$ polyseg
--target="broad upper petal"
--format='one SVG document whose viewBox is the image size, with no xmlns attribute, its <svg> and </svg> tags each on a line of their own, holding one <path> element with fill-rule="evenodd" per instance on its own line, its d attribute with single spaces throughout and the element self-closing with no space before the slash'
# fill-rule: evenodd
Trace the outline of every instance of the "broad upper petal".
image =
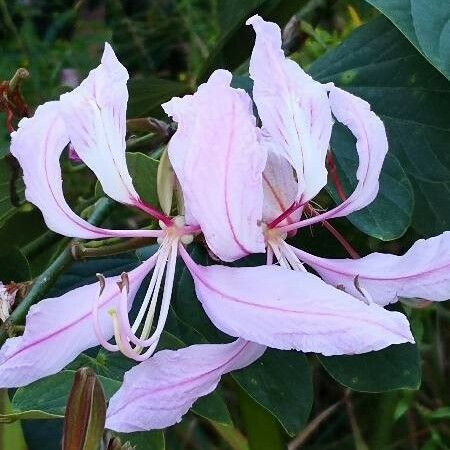
<svg viewBox="0 0 450 450">
<path fill-rule="evenodd" d="M 266 160 L 266 150 L 258 142 L 255 121 L 251 111 L 251 100 L 245 92 L 230 87 L 231 75 L 228 71 L 218 70 L 213 73 L 207 83 L 201 85 L 196 93 L 182 98 L 175 98 L 163 105 L 164 110 L 178 122 L 178 128 L 168 147 L 169 157 L 182 188 L 185 202 L 187 224 L 199 224 L 209 246 L 214 253 L 225 261 L 232 261 L 248 254 L 264 251 L 264 240 L 260 225 L 263 198 L 262 185 L 262 173 Z"/>
<path fill-rule="evenodd" d="M 156 233 L 150 230 L 108 230 L 93 226 L 73 212 L 65 200 L 63 193 L 61 171 L 59 159 L 62 152 L 69 141 L 66 127 L 60 115 L 60 102 L 48 102 L 38 107 L 32 118 L 25 118 L 20 121 L 18 130 L 12 133 L 11 152 L 18 160 L 23 170 L 25 186 L 25 197 L 40 209 L 49 228 L 56 232 L 66 236 L 82 238 L 98 238 L 116 236 L 149 236 Z"/>
<path fill-rule="evenodd" d="M 60 99 L 60 110 L 70 140 L 77 154 L 96 175 L 100 181 L 106 194 L 119 202 L 134 205 L 140 205 L 139 197 L 133 186 L 132 181 L 127 168 L 125 155 L 126 113 L 128 94 L 126 85 L 128 78 L 128 73 L 124 66 L 119 62 L 110 45 L 106 43 L 100 66 L 90 72 L 87 78 L 75 89 L 69 93 L 63 94 Z"/>
<path fill-rule="evenodd" d="M 94 283 L 70 291 L 59 297 L 46 299 L 31 307 L 26 319 L 25 331 L 23 336 L 8 339 L 0 350 L 0 387 L 6 388 L 23 386 L 46 376 L 56 373 L 74 359 L 78 354 L 87 349 L 98 345 L 98 341 L 94 332 L 92 313 L 92 306 L 99 293 L 99 283 Z M 120 293 L 117 283 L 119 277 L 106 278 L 106 285 L 101 298 L 99 310 L 99 321 L 106 339 L 112 338 L 113 333 L 112 322 L 107 311 L 116 305 L 120 298 Z M 130 285 L 130 299 L 134 298 L 142 280 L 154 264 L 155 258 L 153 257 L 129 273 Z"/>
<path fill-rule="evenodd" d="M 306 74 L 295 62 L 285 58 L 281 46 L 281 29 L 274 23 L 266 22 L 257 14 L 247 21 L 247 25 L 252 25 L 256 33 L 256 39 L 250 62 L 250 77 L 254 80 L 253 95 L 263 126 L 263 134 L 275 150 L 292 164 L 297 174 L 298 180 L 297 198 L 305 202 L 317 195 L 327 182 L 327 174 L 325 160 L 331 134 L 332 118 L 326 88 Z"/>
<path fill-rule="evenodd" d="M 306 352 L 314 352 L 326 355 L 355 354 L 378 350 L 393 344 L 414 341 L 406 318 L 402 313 L 388 311 L 375 304 L 367 304 L 356 298 L 325 283 L 315 275 L 305 272 L 297 272 L 276 266 L 267 266 L 234 268 L 222 266 L 197 266 L 189 257 L 185 251 L 181 253 L 193 276 L 196 288 L 197 295 L 209 317 L 217 327 L 229 335 L 244 338 L 260 344 L 279 349 L 295 349 Z"/>
<path fill-rule="evenodd" d="M 318 272 L 325 281 L 335 286 L 341 286 L 348 292 L 361 298 L 361 293 L 355 288 L 355 277 L 358 277 L 357 284 L 368 292 L 376 303 L 384 305 L 394 302 L 400 297 L 407 298 L 420 298 L 435 301 L 442 301 L 450 299 L 450 232 L 446 232 L 438 236 L 423 240 L 418 240 L 403 256 L 399 256 L 390 254 L 374 253 L 360 259 L 327 259 L 314 256 L 300 250 L 295 250 L 298 257 Z"/>
<path fill-rule="evenodd" d="M 252 363 L 263 354 L 265 347 L 239 339 L 231 344 L 207 344 L 195 345 L 175 351 L 169 350 L 160 351 L 148 360 L 132 368 L 125 376 L 123 385 L 117 393 L 111 398 L 107 412 L 106 427 L 119 432 L 131 432 L 165 428 L 179 422 L 182 417 L 199 397 L 206 395 L 214 390 L 218 384 L 222 375 L 231 371 L 242 368 Z"/>
</svg>

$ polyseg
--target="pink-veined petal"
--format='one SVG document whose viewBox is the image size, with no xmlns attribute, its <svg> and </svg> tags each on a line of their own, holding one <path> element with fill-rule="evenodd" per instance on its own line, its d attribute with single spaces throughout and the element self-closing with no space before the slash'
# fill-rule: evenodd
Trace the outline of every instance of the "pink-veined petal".
<svg viewBox="0 0 450 450">
<path fill-rule="evenodd" d="M 298 179 L 297 199 L 305 202 L 317 195 L 327 182 L 327 174 L 325 160 L 332 129 L 332 118 L 326 88 L 306 74 L 295 62 L 285 58 L 281 46 L 281 29 L 274 23 L 266 22 L 257 14 L 248 20 L 247 24 L 253 26 L 256 34 L 256 39 L 250 62 L 250 77 L 254 80 L 253 95 L 263 126 L 263 134 L 271 144 L 273 149 L 288 160 L 295 169 Z"/>
<path fill-rule="evenodd" d="M 136 205 L 140 203 L 139 197 L 133 186 L 127 167 L 125 155 L 126 111 L 128 96 L 127 85 L 128 73 L 124 66 L 119 62 L 110 45 L 106 43 L 100 66 L 90 72 L 87 78 L 75 89 L 69 93 L 63 94 L 60 99 L 62 117 L 65 122 L 69 138 L 77 154 L 90 169 L 95 173 L 107 195 L 122 203 Z"/>
<path fill-rule="evenodd" d="M 210 319 L 219 329 L 232 336 L 240 337 L 260 344 L 279 349 L 295 349 L 306 352 L 314 352 L 326 355 L 357 354 L 381 349 L 393 344 L 413 342 L 407 319 L 402 313 L 388 311 L 373 303 L 368 304 L 323 282 L 318 276 L 305 272 L 298 272 L 275 266 L 246 267 L 236 268 L 215 265 L 206 267 L 196 265 L 184 249 L 179 250 L 194 279 L 197 295 Z"/>
<path fill-rule="evenodd" d="M 24 386 L 34 381 L 57 372 L 69 363 L 81 352 L 99 344 L 94 329 L 92 311 L 93 304 L 98 296 L 100 289 L 99 283 L 94 283 L 74 289 L 59 297 L 46 299 L 31 307 L 26 319 L 25 331 L 23 336 L 8 339 L 0 351 L 0 387 L 5 388 Z M 112 338 L 113 328 L 111 319 L 107 311 L 113 307 L 117 307 L 120 297 L 120 293 L 117 283 L 121 277 L 110 277 L 105 279 L 106 285 L 101 297 L 99 309 L 99 322 L 106 339 Z M 129 273 L 130 287 L 130 299 L 133 299 L 143 279 L 153 266 L 156 260 L 154 256 Z"/>
<path fill-rule="evenodd" d="M 358 182 L 355 190 L 347 200 L 345 207 L 341 207 L 334 213 L 332 217 L 340 217 L 363 208 L 369 204 L 376 198 L 379 188 L 379 177 L 388 149 L 387 137 L 383 123 L 375 113 L 371 111 L 369 103 L 360 98 L 337 87 L 331 87 L 329 97 L 332 111 L 337 120 L 349 128 L 357 140 L 356 147 L 359 159 L 359 164 L 356 175 Z"/>
<path fill-rule="evenodd" d="M 124 383 L 117 393 L 111 398 L 107 412 L 106 427 L 119 432 L 131 432 L 165 428 L 179 422 L 182 417 L 199 397 L 209 394 L 216 388 L 223 374 L 248 366 L 263 354 L 266 347 L 239 339 L 231 344 L 203 344 L 190 346 L 176 351 L 168 350 L 160 351 L 148 360 L 136 366 L 125 374 Z"/>
<path fill-rule="evenodd" d="M 417 241 L 403 256 L 399 256 L 390 254 L 374 253 L 359 259 L 332 259 L 320 258 L 297 249 L 293 249 L 299 258 L 318 272 L 325 281 L 335 286 L 341 286 L 348 292 L 359 297 L 363 297 L 355 285 L 355 277 L 358 277 L 357 284 L 368 292 L 374 302 L 384 306 L 395 301 L 400 297 L 409 298 L 420 298 L 435 301 L 442 301 L 450 299 L 450 232 L 446 232 L 438 236 L 431 238 Z"/>
<path fill-rule="evenodd" d="M 266 151 L 258 142 L 255 121 L 251 111 L 251 100 L 245 92 L 230 87 L 231 75 L 228 71 L 218 70 L 213 73 L 207 83 L 201 85 L 196 93 L 182 98 L 175 98 L 163 105 L 164 110 L 178 122 L 178 129 L 169 144 L 169 157 L 181 185 L 184 197 L 187 223 L 200 225 L 209 246 L 213 252 L 223 260 L 232 261 L 250 253 L 264 252 L 264 240 L 260 224 L 263 198 L 262 185 L 262 173 L 266 160 Z"/>
<path fill-rule="evenodd" d="M 269 150 L 267 162 L 263 175 L 263 190 L 264 194 L 263 219 L 264 223 L 270 223 L 284 212 L 295 202 L 297 195 L 297 184 L 291 164 L 282 156 Z M 302 208 L 298 208 L 287 218 L 280 222 L 281 226 L 300 220 L 301 216 Z"/>
<path fill-rule="evenodd" d="M 371 111 L 370 106 L 366 101 L 337 87 L 331 87 L 329 97 L 332 111 L 337 120 L 348 127 L 356 138 L 356 147 L 359 159 L 359 164 L 356 175 L 358 183 L 354 191 L 344 202 L 332 209 L 320 215 L 283 227 L 287 231 L 303 227 L 332 218 L 345 216 L 368 205 L 376 198 L 379 188 L 379 178 L 383 163 L 388 150 L 387 137 L 383 123 L 375 113 Z"/>
<path fill-rule="evenodd" d="M 62 187 L 61 170 L 59 160 L 61 153 L 69 141 L 65 125 L 60 116 L 59 102 L 48 102 L 38 107 L 33 118 L 25 118 L 20 121 L 18 130 L 12 133 L 11 152 L 18 160 L 23 170 L 24 176 L 26 198 L 40 209 L 49 228 L 58 233 L 68 236 L 88 239 L 117 236 L 156 236 L 161 233 L 154 230 L 109 230 L 100 228 L 90 224 L 73 212 L 65 200 Z"/>
</svg>

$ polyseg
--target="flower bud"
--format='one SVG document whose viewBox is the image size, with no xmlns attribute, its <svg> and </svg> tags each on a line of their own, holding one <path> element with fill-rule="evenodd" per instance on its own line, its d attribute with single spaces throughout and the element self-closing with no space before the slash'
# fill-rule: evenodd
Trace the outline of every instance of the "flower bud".
<svg viewBox="0 0 450 450">
<path fill-rule="evenodd" d="M 167 147 L 162 154 L 159 162 L 157 174 L 157 192 L 160 205 L 162 210 L 166 215 L 170 215 L 172 207 L 173 196 L 175 185 L 175 174 L 170 162 L 168 155 Z"/>
<path fill-rule="evenodd" d="M 102 386 L 95 374 L 90 368 L 81 368 L 76 372 L 73 385 L 68 399 L 64 422 L 62 446 L 62 450 L 97 450 L 101 442 L 104 429 L 106 410 L 106 405 L 104 393 Z"/>
</svg>

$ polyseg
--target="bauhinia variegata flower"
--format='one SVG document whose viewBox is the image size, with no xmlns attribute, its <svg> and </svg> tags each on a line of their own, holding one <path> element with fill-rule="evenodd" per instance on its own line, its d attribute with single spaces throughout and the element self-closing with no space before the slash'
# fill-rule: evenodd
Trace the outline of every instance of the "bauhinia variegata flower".
<svg viewBox="0 0 450 450">
<path fill-rule="evenodd" d="M 196 399 L 214 390 L 223 374 L 247 366 L 262 355 L 266 346 L 332 355 L 355 354 L 382 349 L 390 345 L 414 341 L 405 315 L 382 308 L 400 297 L 418 297 L 438 301 L 450 298 L 450 234 L 419 241 L 403 256 L 379 254 L 358 258 L 327 220 L 355 212 L 371 203 L 379 191 L 378 179 L 388 148 L 384 126 L 365 101 L 330 84 L 319 84 L 283 55 L 279 27 L 254 15 L 248 22 L 256 30 L 256 41 L 250 63 L 250 75 L 254 82 L 253 97 L 262 126 L 258 128 L 251 97 L 243 90 L 230 87 L 231 73 L 219 69 L 192 95 L 173 99 L 162 106 L 179 126 L 169 144 L 168 155 L 182 191 L 185 216 L 169 217 L 139 199 L 125 162 L 125 121 L 128 74 L 107 43 L 101 65 L 90 73 L 78 88 L 38 108 L 33 118 L 23 120 L 12 138 L 11 151 L 23 167 L 27 198 L 41 210 L 49 228 L 67 236 L 89 239 L 112 237 L 155 237 L 160 245 L 156 253 L 131 272 L 120 277 L 100 278 L 99 283 L 83 286 L 58 297 L 43 300 L 29 311 L 23 336 L 9 339 L 0 352 L 0 387 L 19 387 L 60 370 L 84 350 L 99 344 L 111 351 L 119 351 L 140 363 L 125 375 L 123 386 L 110 401 L 106 427 L 126 432 L 168 427 L 180 420 Z M 160 222 L 160 230 L 109 230 L 93 226 L 73 213 L 63 196 L 59 157 L 68 144 L 99 179 L 106 194 L 119 202 L 139 209 Z M 177 256 L 181 257 L 194 279 L 197 296 L 210 319 L 219 329 L 237 340 L 228 344 L 201 344 L 174 351 L 155 352 L 169 311 Z M 326 161 L 334 119 L 348 127 L 355 137 L 359 163 L 356 189 L 336 207 L 319 214 L 309 203 L 327 183 Z M 287 243 L 286 238 L 300 228 L 324 222 L 355 258 L 335 260 L 314 256 Z M 201 266 L 194 262 L 185 247 L 202 233 L 210 251 L 227 264 L 253 253 L 267 253 L 267 264 L 259 267 Z M 135 296 L 145 276 L 152 271 L 150 283 L 134 322 L 127 317 Z M 307 271 L 304 265 L 311 266 L 322 278 Z"/>
</svg>

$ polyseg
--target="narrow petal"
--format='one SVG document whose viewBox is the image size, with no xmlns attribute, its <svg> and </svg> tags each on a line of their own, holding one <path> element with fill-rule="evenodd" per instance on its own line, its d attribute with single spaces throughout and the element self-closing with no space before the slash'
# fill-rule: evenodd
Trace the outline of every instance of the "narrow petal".
<svg viewBox="0 0 450 450">
<path fill-rule="evenodd" d="M 49 228 L 56 232 L 71 237 L 88 238 L 98 238 L 114 236 L 150 236 L 159 234 L 149 230 L 133 230 L 127 231 L 102 229 L 88 223 L 73 212 L 65 200 L 62 187 L 61 170 L 59 160 L 61 153 L 69 141 L 65 124 L 60 116 L 59 102 L 49 102 L 37 108 L 33 118 L 25 118 L 20 121 L 18 130 L 12 134 L 11 152 L 18 160 L 23 170 L 26 189 L 25 194 L 26 198 L 40 209 Z"/>
<path fill-rule="evenodd" d="M 263 173 L 263 190 L 264 194 L 263 219 L 264 223 L 270 223 L 284 212 L 295 202 L 297 195 L 297 184 L 291 164 L 282 156 L 269 150 L 266 167 Z M 288 218 L 280 222 L 280 225 L 285 225 L 300 220 L 302 208 L 295 210 Z"/>
<path fill-rule="evenodd" d="M 393 344 L 414 341 L 406 318 L 402 313 L 388 311 L 375 304 L 367 304 L 325 283 L 315 275 L 305 272 L 297 272 L 276 266 L 267 266 L 234 268 L 222 266 L 198 266 L 190 258 L 185 250 L 180 251 L 194 278 L 197 295 L 210 319 L 219 329 L 232 336 L 241 337 L 263 345 L 279 349 L 295 349 L 306 352 L 314 352 L 326 355 L 355 354 L 378 350 Z"/>
<path fill-rule="evenodd" d="M 99 283 L 95 283 L 72 290 L 57 298 L 48 298 L 31 307 L 26 319 L 25 331 L 23 336 L 8 339 L 0 350 L 0 387 L 5 388 L 24 386 L 34 381 L 57 372 L 69 363 L 81 352 L 99 344 L 94 331 L 92 312 L 92 306 L 99 294 Z M 107 311 L 116 305 L 120 298 L 120 293 L 117 283 L 120 277 L 111 277 L 106 279 L 106 284 L 101 299 L 99 310 L 99 319 L 101 327 L 106 339 L 112 338 L 113 333 L 112 323 Z M 133 299 L 143 279 L 154 264 L 156 258 L 152 257 L 129 273 L 130 283 L 130 299 Z"/>
<path fill-rule="evenodd" d="M 231 344 L 207 344 L 195 345 L 175 351 L 169 350 L 160 351 L 151 358 L 135 367 L 125 374 L 124 382 L 120 390 L 111 398 L 107 412 L 106 427 L 119 432 L 131 432 L 165 428 L 179 422 L 184 415 L 198 398 L 214 391 L 223 374 L 242 368 L 252 363 L 263 354 L 265 347 L 239 339 Z"/>
<path fill-rule="evenodd" d="M 75 89 L 71 92 L 61 96 L 61 113 L 66 125 L 69 138 L 77 154 L 96 175 L 100 181 L 106 194 L 119 202 L 129 204 L 139 204 L 139 197 L 133 186 L 132 181 L 127 168 L 125 155 L 126 113 L 128 94 L 126 85 L 128 78 L 128 73 L 124 66 L 118 61 L 110 45 L 106 43 L 101 63 L 97 68 L 91 71 L 86 79 Z"/>
<path fill-rule="evenodd" d="M 178 122 L 178 129 L 169 144 L 169 157 L 182 187 L 185 203 L 187 224 L 199 224 L 212 251 L 223 260 L 232 261 L 248 254 L 264 251 L 264 240 L 260 225 L 263 198 L 262 185 L 262 173 L 266 160 L 266 151 L 258 142 L 255 121 L 251 111 L 251 100 L 245 92 L 230 87 L 231 73 L 221 70 L 213 73 L 208 82 L 202 85 L 194 95 L 174 99 L 163 105 L 164 110 Z"/>
<path fill-rule="evenodd" d="M 364 100 L 336 87 L 331 87 L 329 97 L 333 114 L 337 120 L 347 126 L 356 138 L 356 148 L 359 159 L 359 164 L 356 175 L 358 183 L 352 194 L 343 202 L 331 210 L 317 216 L 284 226 L 283 230 L 288 231 L 323 221 L 332 218 L 345 216 L 368 205 L 376 198 L 379 188 L 379 178 L 383 163 L 388 150 L 388 144 L 384 125 L 377 115 L 371 111 L 369 104 Z"/>
<path fill-rule="evenodd" d="M 355 285 L 355 277 L 357 277 L 357 284 L 370 294 L 374 302 L 384 306 L 395 301 L 400 297 L 407 298 L 419 298 L 434 301 L 442 301 L 450 299 L 450 232 L 446 232 L 438 236 L 424 240 L 419 240 L 402 256 L 388 254 L 374 253 L 360 259 L 327 259 L 314 256 L 300 250 L 295 249 L 297 256 L 313 268 L 327 282 L 333 285 L 342 287 L 348 292 L 356 296 L 362 297 Z"/>
<path fill-rule="evenodd" d="M 359 159 L 359 164 L 356 175 L 358 182 L 356 189 L 348 199 L 336 209 L 332 217 L 340 217 L 363 208 L 369 204 L 376 198 L 379 188 L 379 177 L 388 149 L 387 137 L 383 123 L 375 113 L 371 111 L 370 106 L 366 101 L 337 87 L 331 87 L 329 97 L 332 111 L 337 120 L 348 127 L 356 139 L 356 147 Z"/>
<path fill-rule="evenodd" d="M 252 25 L 256 33 L 256 39 L 250 62 L 250 77 L 254 80 L 253 95 L 263 126 L 263 132 L 274 149 L 291 163 L 297 173 L 298 181 L 297 198 L 304 202 L 316 196 L 328 181 L 325 160 L 331 134 L 332 118 L 326 88 L 306 74 L 295 62 L 285 58 L 281 46 L 281 29 L 274 23 L 266 22 L 257 14 L 247 21 L 247 25 Z"/>
</svg>

